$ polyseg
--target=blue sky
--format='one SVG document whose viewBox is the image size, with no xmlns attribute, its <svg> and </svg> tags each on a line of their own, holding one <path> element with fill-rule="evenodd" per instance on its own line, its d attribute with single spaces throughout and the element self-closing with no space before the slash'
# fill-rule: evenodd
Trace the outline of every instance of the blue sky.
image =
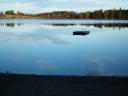
<svg viewBox="0 0 128 96">
<path fill-rule="evenodd" d="M 58 10 L 65 11 L 63 10 L 72 11 L 78 11 L 76 12 L 86 11 L 90 10 L 91 11 L 98 9 L 103 9 L 120 8 L 120 7 L 123 8 L 128 9 L 128 0 L 0 0 L 0 11 L 4 11 L 10 9 L 14 9 L 12 10 L 19 11 L 17 10 L 24 12 L 31 13 L 35 12 L 34 13 L 45 12 L 58 11 Z"/>
</svg>

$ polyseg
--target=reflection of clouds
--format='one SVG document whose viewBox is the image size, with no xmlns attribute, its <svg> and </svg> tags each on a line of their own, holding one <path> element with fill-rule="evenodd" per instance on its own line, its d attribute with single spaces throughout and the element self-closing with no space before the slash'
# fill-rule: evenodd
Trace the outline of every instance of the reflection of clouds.
<svg viewBox="0 0 128 96">
<path fill-rule="evenodd" d="M 67 42 L 58 36 L 48 33 L 44 34 L 42 33 L 44 32 L 40 33 L 36 32 L 38 33 L 34 32 L 36 33 L 31 34 L 33 33 L 29 34 L 24 34 L 23 37 L 29 39 L 36 41 L 40 41 L 42 45 L 43 40 L 45 43 L 46 40 L 50 41 L 55 44 L 67 44 Z"/>
<path fill-rule="evenodd" d="M 102 57 L 87 57 L 85 60 L 92 63 L 99 64 L 104 64 L 109 63 L 107 64 L 111 63 L 115 63 L 116 61 L 112 58 L 104 56 Z"/>
<path fill-rule="evenodd" d="M 61 38 L 60 37 L 57 33 L 48 32 L 42 31 L 37 32 L 39 31 L 34 31 L 36 32 L 26 33 L 24 32 L 20 33 L 16 32 L 18 33 L 14 32 L 11 33 L 7 32 L 1 32 L 0 35 L 0 41 L 8 41 L 12 40 L 17 41 L 24 41 L 28 40 L 39 41 L 41 45 L 43 41 L 44 43 L 46 40 L 50 41 L 55 44 L 68 44 L 68 42 Z"/>
<path fill-rule="evenodd" d="M 49 41 L 55 44 L 67 44 L 68 42 L 61 38 L 64 37 L 60 35 L 65 35 L 70 33 L 66 32 L 60 32 L 59 29 L 55 28 L 54 30 L 54 26 L 49 25 L 33 24 L 21 24 L 6 23 L 8 24 L 4 24 L 1 28 L 0 26 L 0 41 L 8 41 L 12 40 L 17 41 L 21 41 L 28 40 L 39 41 L 40 44 L 43 44 L 43 42 Z M 5 25 L 7 26 L 4 26 Z"/>
<path fill-rule="evenodd" d="M 42 67 L 47 69 L 54 70 L 57 68 L 51 64 L 49 64 L 45 63 L 47 64 L 42 64 Z"/>
<path fill-rule="evenodd" d="M 20 24 L 10 23 L 6 23 L 4 24 L 0 24 L 1 28 L 5 30 L 2 31 L 1 29 L 0 31 L 2 32 L 6 32 L 4 31 L 8 32 L 19 32 L 17 33 L 22 32 L 32 32 L 40 30 L 51 29 L 53 30 L 54 28 L 54 30 L 60 28 L 58 29 L 69 28 L 85 28 L 88 26 L 80 25 L 77 24 L 72 26 L 72 25 L 63 26 L 59 26 L 50 24 L 22 24 L 18 23 Z"/>
<path fill-rule="evenodd" d="M 112 75 L 115 73 L 112 73 L 107 70 L 107 66 L 110 66 L 110 64 L 113 65 L 113 64 L 117 64 L 116 58 L 112 58 L 104 56 L 102 57 L 87 57 L 83 59 L 86 63 L 88 62 L 89 63 L 85 65 L 88 66 L 90 66 L 94 68 L 94 69 L 88 72 L 87 75 L 92 75 L 96 76 L 98 75 L 101 76 L 99 75 L 103 76 Z"/>
<path fill-rule="evenodd" d="M 45 28 L 40 26 L 42 25 L 35 24 L 37 25 L 33 24 L 23 24 L 21 25 L 16 25 L 12 27 L 10 27 L 4 26 L 3 28 L 3 26 L 0 28 L 4 30 L 0 30 L 0 32 L 11 32 L 16 33 L 14 32 L 19 33 L 26 32 L 24 33 L 33 32 L 40 29 L 44 29 Z M 10 23 L 5 25 L 9 25 L 9 26 L 13 24 Z"/>
<path fill-rule="evenodd" d="M 53 64 L 47 63 L 45 60 L 41 59 L 37 59 L 36 64 L 40 66 L 38 67 L 42 69 L 43 68 L 44 69 L 55 70 L 56 68 Z"/>
</svg>

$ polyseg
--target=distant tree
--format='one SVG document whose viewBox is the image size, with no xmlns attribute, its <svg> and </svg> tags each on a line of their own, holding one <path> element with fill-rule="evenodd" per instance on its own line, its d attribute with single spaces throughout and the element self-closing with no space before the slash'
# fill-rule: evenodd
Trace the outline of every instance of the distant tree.
<svg viewBox="0 0 128 96">
<path fill-rule="evenodd" d="M 14 15 L 14 11 L 12 10 L 8 10 L 4 12 L 6 13 L 4 14 L 9 15 Z"/>
<path fill-rule="evenodd" d="M 17 13 L 19 16 L 21 14 L 19 10 Z"/>
<path fill-rule="evenodd" d="M 0 12 L 0 16 L 3 16 L 4 15 L 3 12 Z"/>
<path fill-rule="evenodd" d="M 117 20 L 121 19 L 123 20 L 127 19 L 128 21 L 128 10 L 126 10 L 119 8 L 121 9 L 114 9 L 116 8 L 108 10 L 104 10 L 100 9 L 102 10 L 90 11 L 78 13 L 73 11 L 56 11 L 44 13 L 34 14 L 21 13 L 19 10 L 16 14 L 17 15 L 24 16 L 35 17 L 37 16 L 38 18 L 38 16 L 42 18 L 45 18 L 52 19 L 50 18 L 55 19 L 104 19 L 109 20 L 107 19 L 113 20 Z M 15 14 L 13 10 L 8 10 L 4 13 L 8 15 L 13 15 Z M 4 15 L 3 14 L 3 12 L 0 12 L 0 16 Z"/>
</svg>

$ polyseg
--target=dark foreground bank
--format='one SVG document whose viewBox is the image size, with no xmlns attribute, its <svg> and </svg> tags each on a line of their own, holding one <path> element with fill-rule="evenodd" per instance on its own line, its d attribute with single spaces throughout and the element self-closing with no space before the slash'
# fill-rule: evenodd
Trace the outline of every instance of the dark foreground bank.
<svg viewBox="0 0 128 96">
<path fill-rule="evenodd" d="M 14 75 L 4 74 L 0 74 L 0 96 L 128 96 L 128 77 L 82 77 L 60 76 L 44 76 L 26 75 Z"/>
</svg>

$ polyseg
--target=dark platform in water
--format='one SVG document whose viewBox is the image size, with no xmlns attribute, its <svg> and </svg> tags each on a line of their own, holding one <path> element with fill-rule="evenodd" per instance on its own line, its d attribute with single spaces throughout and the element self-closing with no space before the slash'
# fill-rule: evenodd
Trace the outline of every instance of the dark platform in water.
<svg viewBox="0 0 128 96">
<path fill-rule="evenodd" d="M 73 35 L 87 35 L 91 32 L 87 31 L 75 31 L 74 30 Z"/>
</svg>

